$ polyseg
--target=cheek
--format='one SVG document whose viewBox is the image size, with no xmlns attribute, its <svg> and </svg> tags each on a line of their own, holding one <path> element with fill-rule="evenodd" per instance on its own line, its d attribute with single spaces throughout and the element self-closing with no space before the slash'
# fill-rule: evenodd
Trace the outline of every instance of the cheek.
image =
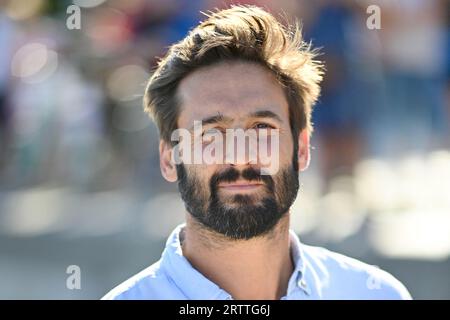
<svg viewBox="0 0 450 320">
<path fill-rule="evenodd" d="M 292 161 L 294 150 L 294 144 L 298 144 L 298 141 L 293 139 L 292 134 L 290 133 L 284 137 L 285 141 L 284 143 L 285 143 L 286 148 L 284 148 L 283 153 L 284 164 L 291 163 Z"/>
<path fill-rule="evenodd" d="M 278 148 L 271 145 L 271 149 L 273 154 L 271 154 L 272 159 L 278 159 L 278 164 L 279 170 L 281 170 L 292 164 L 292 160 L 294 148 L 292 136 L 289 134 L 280 135 L 278 142 Z M 278 177 L 278 170 L 276 175 Z"/>
<path fill-rule="evenodd" d="M 206 165 L 202 164 L 200 165 L 186 165 L 188 171 L 188 175 L 195 185 L 194 187 L 198 190 L 209 193 L 209 186 L 212 175 L 216 172 L 213 165 Z"/>
</svg>

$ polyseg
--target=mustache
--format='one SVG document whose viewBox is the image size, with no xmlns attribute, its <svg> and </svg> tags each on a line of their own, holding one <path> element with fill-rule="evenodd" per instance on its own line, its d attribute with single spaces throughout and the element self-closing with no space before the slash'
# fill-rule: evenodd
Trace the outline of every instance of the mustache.
<svg viewBox="0 0 450 320">
<path fill-rule="evenodd" d="M 210 184 L 212 188 L 216 188 L 220 182 L 224 182 L 231 183 L 237 181 L 241 176 L 244 180 L 251 181 L 261 182 L 270 187 L 273 186 L 273 178 L 269 175 L 261 175 L 259 171 L 255 169 L 250 167 L 243 170 L 239 171 L 233 167 L 230 167 L 225 170 L 221 172 L 214 174 L 210 180 Z"/>
</svg>

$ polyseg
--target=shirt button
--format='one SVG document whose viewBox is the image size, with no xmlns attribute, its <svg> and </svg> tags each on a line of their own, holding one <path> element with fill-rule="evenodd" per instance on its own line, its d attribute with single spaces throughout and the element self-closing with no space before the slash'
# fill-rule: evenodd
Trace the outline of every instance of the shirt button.
<svg viewBox="0 0 450 320">
<path fill-rule="evenodd" d="M 308 295 L 309 295 L 309 291 L 307 287 L 306 281 L 303 279 L 302 279 L 298 281 L 298 286 Z"/>
</svg>

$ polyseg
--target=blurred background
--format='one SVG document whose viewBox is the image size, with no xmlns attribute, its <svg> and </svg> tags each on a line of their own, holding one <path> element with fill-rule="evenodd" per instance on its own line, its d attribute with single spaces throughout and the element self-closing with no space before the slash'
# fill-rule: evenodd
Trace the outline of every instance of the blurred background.
<svg viewBox="0 0 450 320">
<path fill-rule="evenodd" d="M 302 20 L 305 39 L 321 48 L 328 69 L 323 86 L 323 93 L 313 115 L 315 125 L 311 167 L 300 177 L 302 189 L 293 207 L 292 226 L 306 244 L 323 246 L 386 269 L 406 285 L 415 299 L 450 299 L 450 0 L 285 0 L 281 1 L 93 0 L 54 1 L 36 0 L 0 0 L 0 299 L 98 299 L 115 286 L 159 259 L 169 232 L 184 219 L 183 206 L 175 186 L 165 182 L 160 174 L 158 160 L 158 136 L 155 126 L 142 111 L 142 97 L 145 84 L 156 61 L 174 41 L 180 40 L 203 16 L 198 12 L 227 7 L 231 3 L 261 5 L 277 15 L 281 13 Z M 78 265 L 81 271 L 81 290 L 69 290 L 66 286 L 68 265 Z M 367 6 L 377 4 L 381 10 L 381 30 L 369 30 Z M 70 30 L 66 22 L 72 16 L 65 11 L 73 3 L 80 8 L 81 28 Z"/>
</svg>

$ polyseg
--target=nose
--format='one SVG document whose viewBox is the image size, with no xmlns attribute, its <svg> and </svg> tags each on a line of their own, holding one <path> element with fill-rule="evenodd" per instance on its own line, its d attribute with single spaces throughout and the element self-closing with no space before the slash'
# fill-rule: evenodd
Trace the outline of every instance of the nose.
<svg viewBox="0 0 450 320">
<path fill-rule="evenodd" d="M 240 128 L 232 130 L 232 134 L 227 134 L 225 141 L 225 163 L 229 164 L 238 169 L 242 169 L 249 166 L 251 164 L 257 164 L 257 154 L 258 142 L 256 136 L 252 135 Z"/>
</svg>

